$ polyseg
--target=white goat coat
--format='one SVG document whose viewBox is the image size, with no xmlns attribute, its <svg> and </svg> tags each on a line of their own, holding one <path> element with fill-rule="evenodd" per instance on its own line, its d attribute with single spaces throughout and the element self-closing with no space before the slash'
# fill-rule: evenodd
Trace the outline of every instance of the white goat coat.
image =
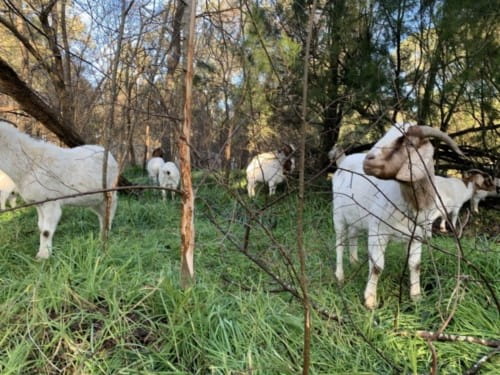
<svg viewBox="0 0 500 375">
<path fill-rule="evenodd" d="M 446 233 L 446 218 L 448 213 L 450 214 L 452 226 L 455 226 L 458 218 L 459 212 L 464 203 L 473 197 L 474 190 L 474 182 L 469 182 L 467 186 L 461 179 L 454 177 L 435 176 L 435 180 L 437 191 L 440 197 L 436 197 L 436 203 L 439 211 L 442 218 L 440 224 L 440 230 Z"/>
<path fill-rule="evenodd" d="M 178 168 L 175 163 L 171 162 L 164 163 L 159 172 L 159 185 L 166 188 L 173 189 L 178 189 L 180 182 L 180 173 Z M 162 196 L 164 200 L 166 197 L 166 191 L 162 189 Z M 174 193 L 172 190 L 171 195 L 173 199 Z"/>
<path fill-rule="evenodd" d="M 20 195 L 26 203 L 40 202 L 65 196 L 98 190 L 103 188 L 103 168 L 104 150 L 101 146 L 89 145 L 66 149 L 55 145 L 34 139 L 16 129 L 8 122 L 0 121 L 0 169 L 6 172 L 16 184 Z M 46 258 L 50 256 L 52 245 L 52 238 L 62 213 L 62 206 L 68 205 L 88 207 L 98 215 L 101 231 L 104 231 L 104 221 L 106 210 L 106 202 L 104 193 L 95 193 L 45 202 L 37 205 L 38 219 L 38 224 L 40 232 L 40 246 L 37 258 Z M 106 188 L 114 187 L 117 181 L 119 171 L 117 161 L 108 153 Z M 109 194 L 111 199 L 109 223 L 110 229 L 117 204 L 117 196 L 115 191 Z"/>
<path fill-rule="evenodd" d="M 16 196 L 15 194 L 16 190 L 16 186 L 12 179 L 2 171 L 0 171 L 0 209 L 6 209 L 6 204 L 8 200 L 11 208 L 16 208 Z"/>
<path fill-rule="evenodd" d="M 268 184 L 270 196 L 274 195 L 276 190 L 276 186 L 286 180 L 283 168 L 283 164 L 287 158 L 282 152 L 269 152 L 256 155 L 250 162 L 246 169 L 247 183 L 247 189 L 249 197 L 254 197 L 256 184 L 259 182 Z"/>
<path fill-rule="evenodd" d="M 437 213 L 419 215 L 416 222 L 420 225 L 415 228 L 413 211 L 402 195 L 399 182 L 392 180 L 382 180 L 364 173 L 362 163 L 367 154 L 350 154 L 340 164 L 332 179 L 333 205 L 333 218 L 335 226 L 337 232 L 345 231 L 349 233 L 348 238 L 353 238 L 357 236 L 359 231 L 367 231 L 386 236 L 390 238 L 407 241 L 415 229 L 415 235 L 421 237 L 430 234 L 432 220 Z"/>
<path fill-rule="evenodd" d="M 149 178 L 151 182 L 157 185 L 159 184 L 159 174 L 160 170 L 165 163 L 163 159 L 160 157 L 152 157 L 147 163 L 146 167 L 148 174 Z"/>
<path fill-rule="evenodd" d="M 336 235 L 336 278 L 342 283 L 344 279 L 343 262 L 344 247 L 349 247 L 350 263 L 358 262 L 358 251 L 357 238 L 362 231 L 368 232 L 368 248 L 370 268 L 369 279 L 365 292 L 365 305 L 369 308 L 374 308 L 376 303 L 376 283 L 370 279 L 379 277 L 371 271 L 375 268 L 379 274 L 384 267 L 384 254 L 386 246 L 391 239 L 407 242 L 412 238 L 416 238 L 411 242 L 409 262 L 410 268 L 411 296 L 420 296 L 419 272 L 414 272 L 420 265 L 421 250 L 422 244 L 420 239 L 431 235 L 432 222 L 437 217 L 438 211 L 434 209 L 430 211 L 422 210 L 416 218 L 414 212 L 402 195 L 400 183 L 394 180 L 383 180 L 365 174 L 362 165 L 366 154 L 353 154 L 347 156 L 340 164 L 332 179 L 333 203 L 333 218 Z"/>
</svg>

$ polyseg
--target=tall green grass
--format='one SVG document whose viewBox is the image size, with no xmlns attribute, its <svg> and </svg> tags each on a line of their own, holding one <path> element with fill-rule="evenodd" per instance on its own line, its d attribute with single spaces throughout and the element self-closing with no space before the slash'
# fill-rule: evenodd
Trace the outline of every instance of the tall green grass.
<svg viewBox="0 0 500 375">
<path fill-rule="evenodd" d="M 295 237 L 296 230 L 295 213 L 296 199 L 293 195 L 283 200 L 252 221 L 248 212 L 237 203 L 231 194 L 241 194 L 244 202 L 256 210 L 269 202 L 262 192 L 254 203 L 245 198 L 243 190 L 228 192 L 212 178 L 205 178 L 198 191 L 196 226 L 196 285 L 187 291 L 179 290 L 179 221 L 180 199 L 162 202 L 157 191 L 146 191 L 138 197 L 121 196 L 116 217 L 106 251 L 99 240 L 97 220 L 91 212 L 67 207 L 54 238 L 54 253 L 48 261 L 35 261 L 38 239 L 35 209 L 26 209 L 0 214 L 0 374 L 296 374 L 301 368 L 303 323 L 301 304 L 235 248 L 235 244 L 242 244 L 246 223 L 251 225 L 248 252 L 266 262 L 275 274 L 293 284 L 279 248 L 296 264 Z M 361 250 L 361 265 L 346 265 L 348 283 L 338 287 L 333 276 L 334 246 L 329 188 L 326 184 L 308 192 L 305 217 L 307 261 L 312 299 L 321 307 L 342 317 L 342 324 L 317 313 L 313 315 L 312 374 L 377 374 L 396 373 L 421 374 L 430 372 L 432 358 L 428 343 L 402 331 L 437 330 L 451 312 L 455 296 L 460 300 L 445 332 L 497 339 L 500 333 L 499 316 L 490 293 L 475 270 L 461 262 L 461 287 L 456 289 L 457 259 L 444 252 L 456 252 L 452 238 L 437 236 L 433 241 L 434 249 L 424 252 L 422 278 L 425 295 L 421 302 L 414 304 L 408 297 L 407 276 L 404 280 L 400 304 L 399 282 L 405 257 L 402 245 L 392 244 L 387 251 L 387 265 L 379 286 L 380 306 L 374 313 L 364 309 L 361 300 L 367 273 L 366 250 Z M 500 262 L 498 237 L 474 236 L 461 241 L 466 257 L 481 271 L 497 294 Z M 438 357 L 438 368 L 441 374 L 461 374 L 490 349 L 470 343 L 441 343 L 434 344 Z M 482 369 L 482 374 L 498 374 L 500 364 L 494 357 Z M 145 182 L 143 174 L 135 169 L 130 176 L 136 181 Z M 268 228 L 276 242 L 269 240 L 263 227 Z"/>
</svg>

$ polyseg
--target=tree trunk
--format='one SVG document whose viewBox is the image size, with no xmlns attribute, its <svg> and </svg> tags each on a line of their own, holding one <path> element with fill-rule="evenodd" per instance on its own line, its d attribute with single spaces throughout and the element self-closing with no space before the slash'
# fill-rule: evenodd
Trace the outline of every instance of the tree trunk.
<svg viewBox="0 0 500 375">
<path fill-rule="evenodd" d="M 303 356 L 303 363 L 302 374 L 305 375 L 309 374 L 311 350 L 311 307 L 308 290 L 308 280 L 306 270 L 306 250 L 304 244 L 304 223 L 305 179 L 304 175 L 305 167 L 305 157 L 306 135 L 308 124 L 308 92 L 309 62 L 313 22 L 317 2 L 314 1 L 310 10 L 307 31 L 307 36 L 304 57 L 304 65 L 302 101 L 302 111 L 301 115 L 302 119 L 301 129 L 299 169 L 299 188 L 297 220 L 297 244 L 300 263 L 300 285 L 302 293 L 302 300 L 304 311 L 304 333 Z"/>
<path fill-rule="evenodd" d="M 425 85 L 423 89 L 423 95 L 419 103 L 417 118 L 418 124 L 426 124 L 430 125 L 431 116 L 432 112 L 432 96 L 436 83 L 436 78 L 438 73 L 439 67 L 442 62 L 441 55 L 441 41 L 439 32 L 436 37 L 438 38 L 435 49 L 431 58 L 430 66 L 427 75 L 427 79 Z"/>
<path fill-rule="evenodd" d="M 146 130 L 144 148 L 143 167 L 144 170 L 146 170 L 147 163 L 149 158 L 149 153 L 151 148 L 150 141 L 151 143 L 150 130 L 150 125 L 148 124 L 146 124 Z"/>
<path fill-rule="evenodd" d="M 193 70 L 194 48 L 194 35 L 196 4 L 196 0 L 192 0 L 187 7 L 189 18 L 188 28 L 186 29 L 187 41 L 185 48 L 185 76 L 183 122 L 181 135 L 179 141 L 179 152 L 181 172 L 182 190 L 181 240 L 181 265 L 180 284 L 182 288 L 186 288 L 193 284 L 194 280 L 194 252 L 195 238 L 194 215 L 194 195 L 191 178 L 190 138 L 192 123 L 192 92 Z"/>
<path fill-rule="evenodd" d="M 331 150 L 332 146 L 336 144 L 338 140 L 340 132 L 340 126 L 342 119 L 342 109 L 340 103 L 330 103 L 325 111 L 325 115 L 323 123 L 323 133 L 321 139 L 321 156 L 322 165 L 328 164 L 327 154 Z M 335 91 L 335 95 L 329 95 L 329 98 L 335 100 L 336 90 Z M 332 80 L 336 78 L 337 77 L 332 77 Z"/>
</svg>

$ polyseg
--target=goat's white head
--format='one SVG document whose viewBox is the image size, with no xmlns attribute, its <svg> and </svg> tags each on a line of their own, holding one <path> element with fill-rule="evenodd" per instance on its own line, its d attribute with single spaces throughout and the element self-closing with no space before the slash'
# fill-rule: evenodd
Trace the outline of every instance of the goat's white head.
<svg viewBox="0 0 500 375">
<path fill-rule="evenodd" d="M 428 138 L 437 138 L 447 143 L 458 154 L 463 155 L 454 141 L 448 135 L 437 129 L 432 128 L 428 126 L 421 126 L 406 124 L 395 124 L 391 128 L 372 148 L 366 156 L 364 160 L 363 167 L 366 174 L 374 176 L 381 179 L 395 179 L 399 181 L 406 182 L 417 181 L 422 179 L 434 172 L 433 161 L 433 155 L 434 149 Z"/>
<path fill-rule="evenodd" d="M 330 151 L 328 153 L 328 157 L 330 161 L 330 162 L 334 163 L 339 159 L 345 154 L 343 148 L 337 145 L 334 145 Z"/>
</svg>

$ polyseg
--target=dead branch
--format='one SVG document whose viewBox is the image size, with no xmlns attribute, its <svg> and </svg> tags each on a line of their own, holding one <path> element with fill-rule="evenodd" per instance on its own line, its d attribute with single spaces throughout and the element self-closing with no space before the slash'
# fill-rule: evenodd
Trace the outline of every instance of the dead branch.
<svg viewBox="0 0 500 375">
<path fill-rule="evenodd" d="M 473 336 L 451 334 L 441 333 L 430 331 L 418 330 L 414 332 L 407 331 L 403 331 L 396 333 L 400 336 L 416 336 L 423 339 L 430 341 L 449 342 L 464 342 L 477 344 L 495 348 L 500 350 L 500 340 L 496 339 L 485 339 Z"/>
</svg>

